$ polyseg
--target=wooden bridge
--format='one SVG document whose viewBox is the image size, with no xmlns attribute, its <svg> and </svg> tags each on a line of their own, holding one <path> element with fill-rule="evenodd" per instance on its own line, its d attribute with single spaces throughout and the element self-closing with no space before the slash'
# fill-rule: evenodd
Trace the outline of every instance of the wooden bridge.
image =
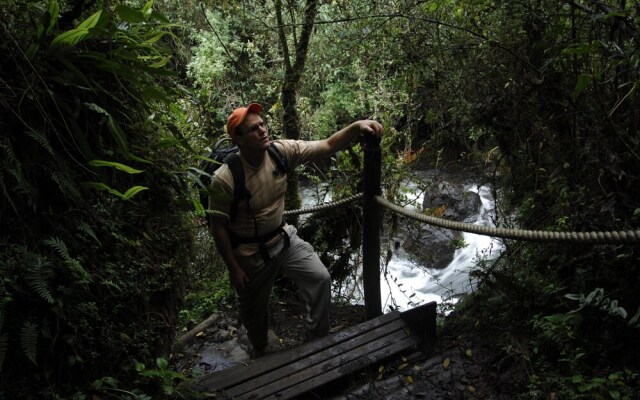
<svg viewBox="0 0 640 400">
<path fill-rule="evenodd" d="M 242 399 L 290 399 L 303 395 L 379 362 L 404 353 L 419 351 L 427 353 L 432 349 L 435 342 L 436 303 L 432 302 L 405 312 L 395 311 L 342 330 L 325 337 L 288 350 L 260 358 L 247 365 L 238 365 L 225 370 L 198 378 L 192 388 L 198 391 L 225 398 Z"/>
</svg>

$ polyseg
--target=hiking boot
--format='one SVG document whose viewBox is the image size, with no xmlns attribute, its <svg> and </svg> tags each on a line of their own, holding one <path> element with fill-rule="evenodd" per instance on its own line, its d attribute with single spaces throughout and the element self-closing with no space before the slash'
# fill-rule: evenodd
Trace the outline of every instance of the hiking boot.
<svg viewBox="0 0 640 400">
<path fill-rule="evenodd" d="M 274 346 L 270 344 L 260 347 L 253 347 L 251 353 L 250 351 L 250 355 L 251 359 L 255 359 L 263 357 L 272 354 L 276 353 L 282 350 L 282 348 L 278 346 Z"/>
</svg>

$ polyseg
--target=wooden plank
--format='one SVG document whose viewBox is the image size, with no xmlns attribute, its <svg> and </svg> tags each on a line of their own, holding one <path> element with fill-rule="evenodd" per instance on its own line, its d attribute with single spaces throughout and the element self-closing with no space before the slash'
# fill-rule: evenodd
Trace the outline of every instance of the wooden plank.
<svg viewBox="0 0 640 400">
<path fill-rule="evenodd" d="M 199 378 L 196 383 L 198 389 L 206 391 L 219 391 L 230 397 L 238 399 L 256 399 L 271 398 L 280 400 L 298 396 L 395 354 L 412 348 L 416 349 L 435 340 L 435 303 L 430 303 L 402 313 L 393 312 L 340 331 L 328 336 L 292 349 L 256 360 L 253 364 L 236 366 L 223 371 Z"/>
<path fill-rule="evenodd" d="M 292 396 L 306 392 L 340 377 L 350 374 L 380 359 L 417 345 L 418 339 L 401 330 L 397 330 L 394 334 L 382 337 L 377 340 L 369 342 L 345 352 L 336 357 L 330 358 L 285 376 L 281 379 L 260 386 L 251 391 L 238 394 L 234 391 L 229 391 L 224 393 L 238 399 L 261 398 L 267 398 L 272 395 L 280 399 L 289 398 L 283 393 L 287 393 Z"/>
<path fill-rule="evenodd" d="M 401 313 L 401 317 L 413 331 L 416 336 L 421 340 L 426 353 L 430 353 L 433 349 L 436 338 L 436 323 L 437 305 L 435 301 L 428 303 Z"/>
<path fill-rule="evenodd" d="M 376 329 L 342 342 L 302 359 L 296 360 L 275 370 L 270 371 L 240 385 L 229 388 L 224 393 L 234 398 L 255 390 L 260 394 L 264 393 L 265 387 L 273 386 L 281 390 L 280 385 L 290 385 L 282 382 L 290 379 L 295 383 L 307 379 L 307 373 L 315 374 L 331 366 L 335 362 L 342 363 L 344 359 L 349 358 L 348 360 L 368 352 L 377 347 L 387 346 L 397 340 L 404 338 L 412 333 L 405 331 L 406 325 L 402 320 L 398 319 Z"/>
<path fill-rule="evenodd" d="M 257 398 L 261 399 L 278 400 L 290 399 L 317 388 L 329 382 L 352 373 L 363 368 L 406 350 L 418 346 L 419 340 L 413 336 L 408 336 L 399 341 L 396 341 L 389 346 L 375 350 L 363 357 L 359 357 L 345 364 L 317 375 L 301 384 L 292 386 L 284 390 L 266 396 L 260 395 Z"/>
<path fill-rule="evenodd" d="M 400 312 L 392 312 L 375 319 L 367 321 L 355 326 L 350 327 L 310 343 L 262 358 L 249 365 L 238 365 L 219 372 L 197 378 L 195 384 L 202 390 L 215 391 L 238 385 L 286 365 L 309 356 L 326 348 L 335 346 L 363 333 L 378 329 L 391 322 L 400 318 Z"/>
</svg>

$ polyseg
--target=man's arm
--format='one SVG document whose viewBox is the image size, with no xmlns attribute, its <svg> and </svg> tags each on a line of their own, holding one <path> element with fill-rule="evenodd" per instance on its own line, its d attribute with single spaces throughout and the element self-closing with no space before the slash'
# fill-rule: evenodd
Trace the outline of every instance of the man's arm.
<svg viewBox="0 0 640 400">
<path fill-rule="evenodd" d="M 328 156 L 336 152 L 347 148 L 359 134 L 366 134 L 373 135 L 377 137 L 381 137 L 383 130 L 382 125 L 376 121 L 372 120 L 360 120 L 354 122 L 342 129 L 336 132 L 328 138 L 320 141 L 320 147 L 318 155 L 318 158 Z"/>
<path fill-rule="evenodd" d="M 238 288 L 243 289 L 248 281 L 248 277 L 237 261 L 233 252 L 228 229 L 228 219 L 224 216 L 215 216 L 211 218 L 211 231 L 217 248 L 227 267 L 232 284 Z"/>
</svg>

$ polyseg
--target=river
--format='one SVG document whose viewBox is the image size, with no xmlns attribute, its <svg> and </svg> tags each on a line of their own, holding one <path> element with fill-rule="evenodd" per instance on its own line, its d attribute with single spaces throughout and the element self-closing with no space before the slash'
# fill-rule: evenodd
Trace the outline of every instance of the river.
<svg viewBox="0 0 640 400">
<path fill-rule="evenodd" d="M 480 259 L 489 260 L 495 259 L 502 250 L 502 244 L 499 240 L 486 236 L 462 232 L 462 238 L 466 246 L 455 250 L 452 261 L 443 269 L 428 268 L 419 264 L 400 246 L 394 246 L 386 267 L 381 262 L 381 300 L 384 313 L 392 309 L 406 310 L 434 300 L 440 304 L 452 304 L 456 302 L 459 294 L 470 292 L 474 289 L 476 282 L 470 277 L 470 272 Z M 466 185 L 465 189 L 479 194 L 482 203 L 476 213 L 474 224 L 492 226 L 495 213 L 495 203 L 489 186 Z M 315 205 L 318 200 L 314 195 L 315 187 L 303 186 L 301 191 L 303 207 Z M 364 304 L 360 279 L 356 279 L 353 287 L 348 290 L 353 296 L 352 301 L 357 304 Z M 422 205 L 423 194 L 416 194 L 415 205 Z M 358 266 L 358 277 L 361 277 L 361 266 Z M 328 196 L 323 201 L 328 202 L 332 200 Z M 416 187 L 410 182 L 408 188 Z M 416 207 L 417 212 L 422 207 Z M 353 257 L 354 262 L 359 258 Z"/>
</svg>

